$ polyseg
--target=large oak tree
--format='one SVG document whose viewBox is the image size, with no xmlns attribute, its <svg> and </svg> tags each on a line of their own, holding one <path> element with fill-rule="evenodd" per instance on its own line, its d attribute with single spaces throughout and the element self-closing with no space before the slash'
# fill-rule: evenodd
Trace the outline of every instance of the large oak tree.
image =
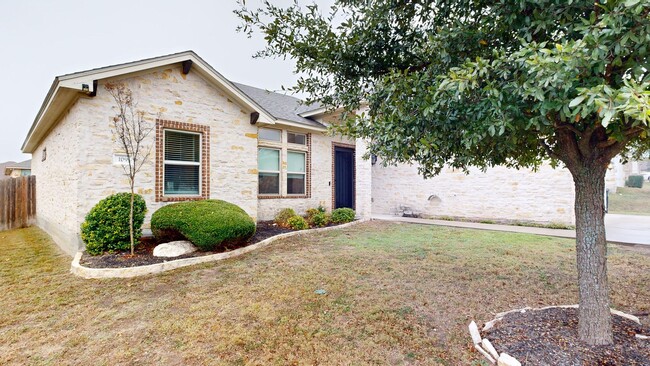
<svg viewBox="0 0 650 366">
<path fill-rule="evenodd" d="M 260 8 L 247 8 L 244 2 L 238 11 L 244 33 L 262 32 L 268 45 L 256 55 L 263 57 L 284 57 L 294 60 L 300 78 L 293 90 L 311 95 L 311 99 L 352 112 L 367 104 L 368 113 L 348 113 L 342 132 L 369 140 L 369 151 L 390 163 L 417 162 L 425 178 L 437 174 L 446 164 L 456 168 L 504 166 L 516 168 L 536 168 L 544 161 L 565 165 L 575 181 L 576 244 L 579 287 L 579 336 L 592 346 L 613 343 L 606 264 L 607 256 L 604 221 L 604 176 L 613 156 L 642 154 L 650 149 L 648 55 L 650 44 L 650 0 L 337 0 L 332 7 L 323 9 L 314 4 L 279 7 L 265 1 Z"/>
</svg>

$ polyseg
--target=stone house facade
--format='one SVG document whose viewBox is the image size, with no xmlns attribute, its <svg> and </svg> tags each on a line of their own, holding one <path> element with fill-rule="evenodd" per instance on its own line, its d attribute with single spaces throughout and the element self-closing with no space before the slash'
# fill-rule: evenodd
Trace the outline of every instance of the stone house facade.
<svg viewBox="0 0 650 366">
<path fill-rule="evenodd" d="M 373 214 L 394 214 L 405 206 L 429 216 L 449 216 L 573 223 L 573 189 L 568 172 L 544 167 L 536 173 L 496 168 L 485 173 L 475 172 L 467 176 L 460 172 L 448 171 L 430 180 L 422 180 L 414 166 L 383 167 L 361 157 L 367 152 L 364 141 L 333 135 L 328 130 L 329 124 L 335 119 L 323 109 L 304 105 L 298 99 L 229 81 L 192 51 L 56 77 L 23 145 L 23 152 L 32 154 L 32 172 L 37 178 L 37 223 L 70 255 L 83 247 L 79 234 L 84 217 L 96 203 L 110 194 L 129 190 L 123 167 L 125 157 L 111 130 L 116 111 L 115 102 L 105 88 L 107 83 L 123 83 L 131 90 L 152 131 L 144 145 L 151 147 L 151 153 L 134 184 L 147 203 L 146 231 L 152 212 L 171 202 L 209 198 L 226 200 L 241 207 L 256 220 L 269 220 L 282 208 L 291 207 L 299 213 L 320 205 L 329 210 L 339 207 L 353 207 L 359 217 L 369 218 Z"/>
</svg>

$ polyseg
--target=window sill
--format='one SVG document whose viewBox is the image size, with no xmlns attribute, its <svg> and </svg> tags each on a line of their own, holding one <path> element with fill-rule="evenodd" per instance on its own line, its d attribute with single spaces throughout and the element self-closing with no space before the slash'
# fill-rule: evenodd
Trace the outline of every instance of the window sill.
<svg viewBox="0 0 650 366">
<path fill-rule="evenodd" d="M 206 197 L 200 196 L 163 196 L 157 201 L 162 202 L 174 202 L 189 201 L 193 201 L 207 199 Z"/>
<path fill-rule="evenodd" d="M 285 196 L 279 195 L 258 195 L 258 199 L 305 199 L 310 198 L 310 196 L 305 194 L 302 194 L 298 195 L 283 195 Z"/>
</svg>

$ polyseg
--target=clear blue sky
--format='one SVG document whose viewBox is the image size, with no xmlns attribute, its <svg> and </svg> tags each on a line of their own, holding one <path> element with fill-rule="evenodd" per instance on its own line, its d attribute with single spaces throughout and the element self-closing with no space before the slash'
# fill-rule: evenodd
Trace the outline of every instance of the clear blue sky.
<svg viewBox="0 0 650 366">
<path fill-rule="evenodd" d="M 105 66 L 189 50 L 193 50 L 223 75 L 231 80 L 272 90 L 278 90 L 282 85 L 289 86 L 296 80 L 292 73 L 293 65 L 289 61 L 252 59 L 253 53 L 263 47 L 264 41 L 260 36 L 250 39 L 235 30 L 239 22 L 232 11 L 237 7 L 235 0 L 203 1 L 187 0 L 183 1 L 87 0 L 41 0 L 19 1 L 0 0 L 0 111 L 0 162 L 9 160 L 20 161 L 31 157 L 21 153 L 20 148 L 55 76 Z M 291 0 L 273 0 L 278 4 L 289 4 Z M 258 4 L 259 0 L 246 0 L 249 6 Z"/>
</svg>

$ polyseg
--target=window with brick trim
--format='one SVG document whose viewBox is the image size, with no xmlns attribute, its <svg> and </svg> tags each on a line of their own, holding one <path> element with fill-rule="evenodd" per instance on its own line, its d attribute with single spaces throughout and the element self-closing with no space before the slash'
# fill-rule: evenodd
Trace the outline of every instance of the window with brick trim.
<svg viewBox="0 0 650 366">
<path fill-rule="evenodd" d="M 310 177 L 311 155 L 311 135 L 307 133 L 300 133 L 269 128 L 260 128 L 258 132 L 258 198 L 309 198 L 311 191 Z"/>
<path fill-rule="evenodd" d="M 206 199 L 210 198 L 210 163 L 209 159 L 210 137 L 210 126 L 164 120 L 156 120 L 156 154 L 156 168 L 155 191 L 156 202 L 169 202 L 189 200 Z"/>
</svg>

